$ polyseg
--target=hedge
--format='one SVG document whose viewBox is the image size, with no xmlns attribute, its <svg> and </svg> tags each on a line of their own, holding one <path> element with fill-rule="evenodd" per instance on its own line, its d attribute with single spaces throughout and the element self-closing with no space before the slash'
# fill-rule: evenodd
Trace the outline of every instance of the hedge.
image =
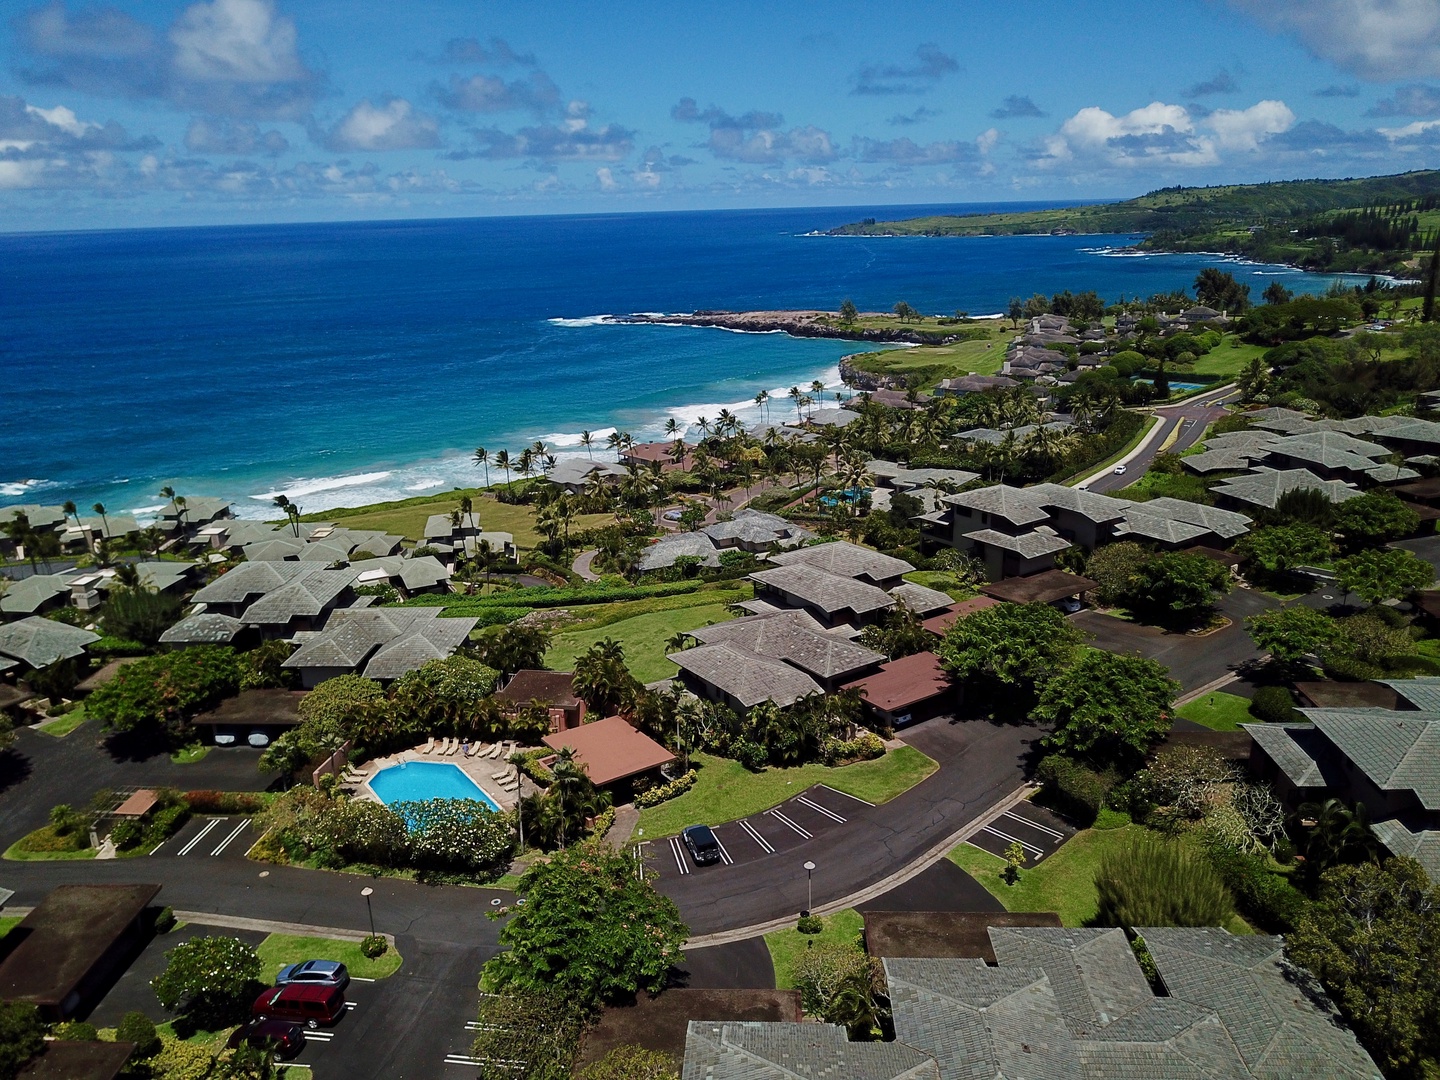
<svg viewBox="0 0 1440 1080">
<path fill-rule="evenodd" d="M 470 596 L 455 594 L 424 594 L 405 601 L 399 606 L 420 607 L 439 607 L 469 615 L 493 608 L 544 608 L 574 605 L 597 604 L 683 594 L 700 590 L 705 582 L 696 580 L 629 586 L 589 586 L 574 588 L 558 588 L 529 586 L 486 595 Z"/>
<path fill-rule="evenodd" d="M 1108 793 L 1108 784 L 1099 774 L 1068 758 L 1058 754 L 1045 758 L 1039 765 L 1036 775 L 1045 788 L 1045 793 L 1061 812 L 1073 817 L 1083 826 L 1092 825 L 1104 804 Z"/>
<path fill-rule="evenodd" d="M 1292 930 L 1304 914 L 1309 903 L 1306 897 L 1285 878 L 1271 870 L 1265 857 L 1242 853 L 1217 843 L 1207 847 L 1207 856 L 1232 892 L 1241 911 L 1264 930 L 1273 933 L 1282 933 Z"/>
<path fill-rule="evenodd" d="M 698 775 L 695 769 L 691 769 L 680 777 L 642 792 L 635 797 L 634 805 L 640 809 L 654 806 L 684 793 L 695 785 Z"/>
<path fill-rule="evenodd" d="M 268 807 L 270 798 L 260 793 L 207 790 L 185 791 L 183 798 L 190 811 L 201 814 L 252 814 L 260 812 Z"/>
</svg>

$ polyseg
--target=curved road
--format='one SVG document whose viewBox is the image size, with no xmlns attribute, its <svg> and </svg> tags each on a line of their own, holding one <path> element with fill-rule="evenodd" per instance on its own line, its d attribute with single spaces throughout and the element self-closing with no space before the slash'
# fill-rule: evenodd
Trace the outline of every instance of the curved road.
<svg viewBox="0 0 1440 1080">
<path fill-rule="evenodd" d="M 1126 474 L 1115 474 L 1111 465 L 1075 485 L 1100 493 L 1114 492 L 1134 482 L 1145 472 L 1163 447 L 1169 452 L 1179 452 L 1192 446 L 1201 438 L 1209 424 L 1227 414 L 1221 405 L 1238 392 L 1232 383 L 1175 404 L 1156 408 L 1152 411 L 1162 421 L 1148 436 L 1139 453 L 1126 460 Z"/>
</svg>

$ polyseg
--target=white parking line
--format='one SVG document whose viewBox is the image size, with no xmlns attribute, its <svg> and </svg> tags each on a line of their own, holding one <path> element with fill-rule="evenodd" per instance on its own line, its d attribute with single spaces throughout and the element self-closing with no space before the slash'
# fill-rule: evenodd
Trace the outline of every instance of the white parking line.
<svg viewBox="0 0 1440 1080">
<path fill-rule="evenodd" d="M 728 850 L 718 836 L 712 829 L 712 835 L 714 835 L 722 857 L 722 861 L 724 865 L 733 865 L 733 860 L 729 854 Z"/>
<path fill-rule="evenodd" d="M 351 981 L 356 982 L 361 982 L 372 983 L 378 980 L 372 978 L 351 976 Z"/>
<path fill-rule="evenodd" d="M 813 838 L 813 835 L 780 811 L 773 809 L 765 812 L 778 819 L 804 838 L 808 839 Z"/>
<path fill-rule="evenodd" d="M 284 1068 L 294 1068 L 311 1069 L 314 1067 L 307 1063 L 303 1063 L 290 1061 L 284 1063 Z"/>
<path fill-rule="evenodd" d="M 1049 835 L 1058 841 L 1065 840 L 1064 834 L 1030 819 L 1013 813 L 1007 810 L 1003 812 L 1003 816 L 1026 825 Z"/>
<path fill-rule="evenodd" d="M 822 788 L 833 793 L 853 800 L 869 807 L 874 807 L 874 804 L 857 797 L 822 784 L 818 784 L 817 787 Z"/>
<path fill-rule="evenodd" d="M 347 1010 L 353 1010 L 357 1008 L 357 1003 L 352 1001 L 345 1001 L 345 1006 Z"/>
<path fill-rule="evenodd" d="M 242 820 L 240 824 L 210 853 L 212 857 L 220 855 L 225 849 L 249 824 L 248 820 Z"/>
<path fill-rule="evenodd" d="M 1041 849 L 1012 835 L 1005 833 L 988 825 L 983 827 L 981 831 L 985 832 L 1007 841 L 1020 843 L 1023 849 L 1033 854 L 1038 859 L 1046 853 Z"/>
<path fill-rule="evenodd" d="M 192 849 L 196 847 L 201 841 L 207 835 L 219 825 L 229 819 L 224 818 L 217 818 L 211 820 L 194 838 L 179 851 L 180 856 L 188 855 Z"/>
<path fill-rule="evenodd" d="M 304 1037 L 307 1041 L 325 1042 L 329 1042 L 333 1040 L 334 1036 L 333 1032 L 307 1031 L 303 1033 Z"/>
<path fill-rule="evenodd" d="M 798 797 L 794 800 L 830 819 L 839 823 L 845 823 L 847 819 L 814 802 L 803 795 Z"/>
<path fill-rule="evenodd" d="M 775 849 L 745 820 L 742 820 L 737 823 L 766 853 L 774 853 Z"/>
<path fill-rule="evenodd" d="M 461 1054 L 447 1054 L 444 1060 L 444 1064 L 457 1065 L 478 1068 L 484 1066 L 486 1062 L 476 1058 Z M 495 1062 L 499 1067 L 508 1068 L 518 1068 L 518 1064 L 513 1065 L 508 1063 Z"/>
<path fill-rule="evenodd" d="M 691 873 L 690 869 L 683 855 L 683 847 L 680 841 L 675 837 L 669 837 L 669 844 L 679 872 L 682 876 Z"/>
</svg>

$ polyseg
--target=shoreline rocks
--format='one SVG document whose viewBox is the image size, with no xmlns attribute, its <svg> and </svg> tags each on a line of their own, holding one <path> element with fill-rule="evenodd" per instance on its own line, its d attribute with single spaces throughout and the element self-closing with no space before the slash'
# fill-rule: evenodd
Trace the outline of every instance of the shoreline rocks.
<svg viewBox="0 0 1440 1080">
<path fill-rule="evenodd" d="M 963 339 L 961 335 L 939 335 L 901 329 L 858 328 L 846 329 L 821 321 L 825 318 L 836 318 L 835 313 L 810 310 L 752 312 L 702 311 L 679 315 L 659 315 L 637 314 L 624 317 L 623 321 L 631 323 L 710 327 L 750 333 L 785 333 L 791 336 L 859 341 L 939 345 L 952 343 Z"/>
</svg>

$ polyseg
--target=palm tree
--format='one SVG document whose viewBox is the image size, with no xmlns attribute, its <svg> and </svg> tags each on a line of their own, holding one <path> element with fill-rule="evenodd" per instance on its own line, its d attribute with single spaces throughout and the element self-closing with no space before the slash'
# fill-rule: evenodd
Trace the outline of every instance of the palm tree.
<svg viewBox="0 0 1440 1080">
<path fill-rule="evenodd" d="M 736 424 L 736 419 L 733 413 L 727 408 L 722 408 L 717 416 L 716 425 L 716 432 L 718 436 L 724 437 L 732 433 L 733 429 Z"/>
<path fill-rule="evenodd" d="M 73 517 L 77 526 L 81 525 L 78 515 L 77 506 L 73 500 L 66 500 L 62 505 L 62 511 L 66 521 Z"/>
<path fill-rule="evenodd" d="M 682 429 L 677 419 L 673 416 L 667 419 L 664 430 L 667 438 L 676 439 L 680 437 Z"/>
<path fill-rule="evenodd" d="M 478 467 L 483 466 L 485 470 L 485 485 L 487 489 L 490 487 L 488 468 L 490 460 L 490 455 L 486 448 L 482 446 L 475 449 L 473 457 L 474 464 Z"/>
<path fill-rule="evenodd" d="M 555 798 L 560 809 L 560 848 L 565 848 L 567 822 L 565 812 L 566 805 L 574 803 L 581 792 L 586 778 L 582 767 L 575 759 L 574 748 L 565 745 L 559 752 L 551 767 L 553 778 L 550 790 L 551 795 Z"/>
<path fill-rule="evenodd" d="M 766 423 L 768 424 L 768 404 L 770 397 L 768 390 L 763 390 L 756 394 L 754 401 L 757 407 L 761 409 Z"/>
<path fill-rule="evenodd" d="M 710 423 L 706 417 L 702 416 L 696 419 L 695 426 L 699 428 L 702 439 L 710 434 Z"/>
<path fill-rule="evenodd" d="M 535 454 L 532 448 L 528 447 L 521 451 L 516 460 L 515 465 L 515 469 L 523 478 L 529 476 L 533 473 L 535 464 Z"/>
<path fill-rule="evenodd" d="M 472 512 L 473 506 L 473 502 L 470 496 L 466 495 L 462 495 L 459 500 L 459 509 L 462 515 L 468 519 Z"/>
<path fill-rule="evenodd" d="M 532 444 L 531 449 L 536 459 L 541 459 L 547 454 L 548 449 L 545 443 L 541 440 L 537 440 Z"/>
<path fill-rule="evenodd" d="M 810 385 L 810 389 L 813 394 L 822 396 L 825 389 L 825 384 L 820 379 L 814 379 Z"/>
<path fill-rule="evenodd" d="M 616 461 L 618 462 L 620 458 L 620 451 L 622 443 L 621 433 L 617 430 L 611 432 L 607 437 L 607 447 L 616 454 Z"/>
<path fill-rule="evenodd" d="M 497 451 L 494 457 L 494 463 L 506 473 L 506 486 L 508 491 L 510 480 L 511 458 L 508 449 L 502 449 Z"/>
<path fill-rule="evenodd" d="M 187 500 L 182 496 L 176 495 L 173 500 L 177 513 L 177 521 L 183 530 L 186 523 L 185 519 L 188 513 L 187 504 Z"/>
<path fill-rule="evenodd" d="M 164 533 L 156 527 L 152 525 L 145 528 L 141 533 L 141 540 L 146 550 L 158 558 L 165 541 Z"/>
<path fill-rule="evenodd" d="M 788 392 L 788 396 L 794 401 L 797 409 L 797 419 L 803 420 L 803 416 L 801 412 L 801 401 L 803 394 L 798 386 L 792 386 Z"/>
<path fill-rule="evenodd" d="M 579 443 L 585 449 L 590 460 L 593 461 L 593 454 L 594 436 L 592 432 L 588 430 L 583 430 L 580 436 Z"/>
<path fill-rule="evenodd" d="M 108 525 L 108 519 L 106 515 L 106 510 L 103 503 L 97 502 L 92 507 L 93 512 L 100 516 L 102 520 L 103 533 L 106 538 L 109 538 Z"/>
</svg>

